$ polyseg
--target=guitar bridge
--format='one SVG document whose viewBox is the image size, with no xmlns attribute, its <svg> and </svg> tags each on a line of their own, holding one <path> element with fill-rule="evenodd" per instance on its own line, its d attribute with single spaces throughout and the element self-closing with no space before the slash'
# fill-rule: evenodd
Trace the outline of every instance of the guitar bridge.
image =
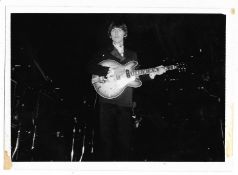
<svg viewBox="0 0 238 175">
<path fill-rule="evenodd" d="M 129 70 L 126 70 L 126 74 L 127 78 L 130 78 L 130 75 Z"/>
</svg>

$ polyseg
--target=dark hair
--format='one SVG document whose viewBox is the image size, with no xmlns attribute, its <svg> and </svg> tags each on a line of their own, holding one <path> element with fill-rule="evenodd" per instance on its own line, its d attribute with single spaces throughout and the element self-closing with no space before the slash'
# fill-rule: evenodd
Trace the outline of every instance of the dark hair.
<svg viewBox="0 0 238 175">
<path fill-rule="evenodd" d="M 111 37 L 111 33 L 112 29 L 117 28 L 119 28 L 123 30 L 125 34 L 124 33 L 124 37 L 127 37 L 128 32 L 126 24 L 122 22 L 116 22 L 118 23 L 114 22 L 111 22 L 111 23 L 108 28 L 108 36 Z"/>
</svg>

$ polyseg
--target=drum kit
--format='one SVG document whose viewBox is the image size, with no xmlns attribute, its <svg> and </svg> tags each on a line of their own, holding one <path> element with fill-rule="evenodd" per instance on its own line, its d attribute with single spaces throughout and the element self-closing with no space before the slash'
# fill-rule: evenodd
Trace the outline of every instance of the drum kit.
<svg viewBox="0 0 238 175">
<path fill-rule="evenodd" d="M 94 144 L 93 139 L 94 135 L 94 131 L 84 120 L 82 116 L 86 114 L 67 112 L 63 111 L 63 102 L 50 86 L 50 79 L 45 75 L 38 62 L 34 60 L 31 65 L 12 65 L 11 90 L 11 157 L 12 161 L 82 161 L 85 159 L 85 155 L 93 154 L 94 150 Z M 23 71 L 28 72 L 28 75 L 33 75 L 31 72 L 33 68 L 38 69 L 43 78 L 43 81 L 39 80 L 37 83 L 31 82 L 32 78 L 27 79 L 27 78 L 22 79 Z M 85 108 L 87 107 L 85 102 L 83 102 Z"/>
<path fill-rule="evenodd" d="M 29 104 L 25 101 L 25 99 L 16 95 L 12 94 L 11 132 L 11 155 L 12 161 L 42 161 L 46 160 L 53 161 L 57 161 L 57 159 L 67 161 L 82 161 L 87 151 L 93 153 L 94 146 L 92 139 L 94 132 L 81 118 L 81 116 L 69 113 L 62 117 L 60 116 L 60 112 L 54 113 L 53 110 L 60 111 L 60 106 L 55 105 L 56 101 L 51 99 L 43 91 L 36 92 L 26 91 L 24 96 L 32 96 L 31 93 L 39 93 L 33 104 Z M 50 151 L 55 153 L 55 155 L 51 155 L 44 156 L 40 153 Z M 16 86 L 15 81 L 12 81 L 12 86 Z M 59 152 L 64 152 L 65 155 L 56 155 L 61 153 Z M 33 107 L 28 106 L 33 105 Z"/>
</svg>

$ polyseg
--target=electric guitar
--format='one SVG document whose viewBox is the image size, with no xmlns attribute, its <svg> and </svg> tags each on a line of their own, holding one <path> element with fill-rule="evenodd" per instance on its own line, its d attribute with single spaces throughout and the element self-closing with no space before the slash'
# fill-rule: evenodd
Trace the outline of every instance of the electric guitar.
<svg viewBox="0 0 238 175">
<path fill-rule="evenodd" d="M 124 68 L 125 71 L 119 76 L 116 76 L 113 72 L 109 74 L 105 77 L 104 76 L 92 75 L 91 83 L 93 84 L 94 88 L 99 95 L 105 98 L 110 99 L 116 98 L 122 94 L 126 87 L 131 87 L 135 88 L 140 87 L 143 83 L 139 80 L 139 76 L 142 75 L 146 74 L 155 73 L 159 71 L 159 68 L 151 68 L 147 69 L 135 70 L 135 68 L 138 64 L 138 62 L 136 61 L 131 61 L 127 63 L 124 65 L 121 64 L 116 61 L 108 59 L 109 60 L 104 60 L 98 64 L 105 67 L 114 68 L 118 68 L 116 67 Z M 163 67 L 167 70 L 165 71 L 177 69 L 184 70 L 186 69 L 182 67 L 178 64 L 176 65 L 165 66 Z"/>
</svg>

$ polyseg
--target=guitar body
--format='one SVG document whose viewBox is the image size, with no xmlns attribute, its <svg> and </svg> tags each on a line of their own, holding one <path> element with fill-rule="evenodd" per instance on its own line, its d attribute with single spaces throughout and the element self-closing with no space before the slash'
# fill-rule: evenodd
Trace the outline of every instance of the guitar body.
<svg viewBox="0 0 238 175">
<path fill-rule="evenodd" d="M 108 74 L 106 78 L 105 77 L 101 77 L 97 75 L 93 75 L 92 78 L 92 83 L 97 93 L 101 96 L 108 99 L 112 99 L 117 97 L 121 95 L 125 89 L 127 87 L 131 87 L 135 88 L 139 87 L 143 84 L 142 83 L 138 78 L 138 76 L 128 76 L 128 75 L 125 70 L 123 74 L 118 77 L 114 74 Z M 116 61 L 112 60 L 105 60 L 101 62 L 98 64 L 105 67 L 114 68 L 119 67 L 123 68 L 129 72 L 133 71 L 138 63 L 139 62 L 133 61 L 131 61 L 124 65 L 121 64 Z"/>
</svg>

